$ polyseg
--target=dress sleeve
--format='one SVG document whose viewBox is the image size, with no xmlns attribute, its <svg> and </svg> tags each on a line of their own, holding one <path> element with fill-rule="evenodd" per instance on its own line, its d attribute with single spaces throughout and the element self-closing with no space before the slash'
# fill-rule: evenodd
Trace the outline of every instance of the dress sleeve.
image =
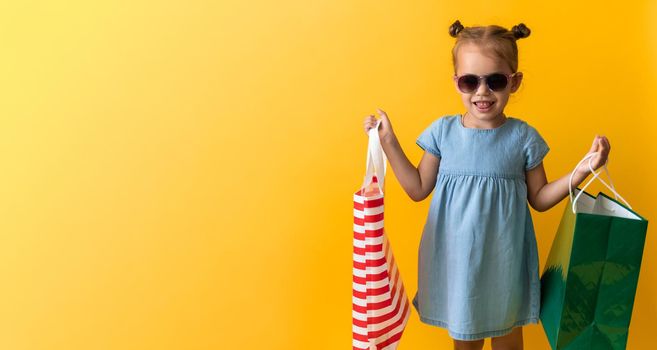
<svg viewBox="0 0 657 350">
<path fill-rule="evenodd" d="M 439 118 L 439 119 L 435 121 L 424 130 L 417 139 L 416 142 L 417 145 L 424 150 L 438 157 L 441 157 L 440 144 L 442 130 L 441 129 L 442 122 L 443 118 Z"/>
<path fill-rule="evenodd" d="M 541 136 L 536 129 L 531 126 L 528 126 L 526 142 L 524 149 L 525 159 L 525 169 L 529 170 L 534 168 L 540 164 L 549 151 L 550 149 L 545 141 Z"/>
</svg>

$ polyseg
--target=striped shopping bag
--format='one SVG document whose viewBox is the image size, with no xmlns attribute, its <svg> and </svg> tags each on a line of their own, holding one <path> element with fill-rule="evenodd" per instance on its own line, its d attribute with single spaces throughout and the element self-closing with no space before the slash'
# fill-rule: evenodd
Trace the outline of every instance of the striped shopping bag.
<svg viewBox="0 0 657 350">
<path fill-rule="evenodd" d="M 392 350 L 396 349 L 410 314 L 409 302 L 388 240 L 384 230 L 384 197 L 383 192 L 386 164 L 386 158 L 379 141 L 377 123 L 376 127 L 370 130 L 365 181 L 361 187 L 354 195 L 353 277 L 352 310 L 353 350 Z"/>
</svg>

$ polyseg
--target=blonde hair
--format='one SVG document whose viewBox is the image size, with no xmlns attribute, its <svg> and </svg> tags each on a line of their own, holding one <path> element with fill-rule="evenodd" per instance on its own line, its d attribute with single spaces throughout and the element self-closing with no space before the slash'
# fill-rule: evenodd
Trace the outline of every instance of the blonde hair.
<svg viewBox="0 0 657 350">
<path fill-rule="evenodd" d="M 454 68 L 456 72 L 458 48 L 465 43 L 472 43 L 486 49 L 490 49 L 497 57 L 505 61 L 509 66 L 513 73 L 517 72 L 518 66 L 518 49 L 516 43 L 518 39 L 525 38 L 529 36 L 531 32 L 523 23 L 518 24 L 510 30 L 497 25 L 465 27 L 457 20 L 450 26 L 449 31 L 450 35 L 457 39 L 452 51 L 452 56 Z"/>
</svg>

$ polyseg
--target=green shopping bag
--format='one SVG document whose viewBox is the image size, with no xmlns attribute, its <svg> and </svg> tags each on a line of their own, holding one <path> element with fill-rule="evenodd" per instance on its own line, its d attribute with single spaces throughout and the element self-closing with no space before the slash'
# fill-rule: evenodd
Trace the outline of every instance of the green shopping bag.
<svg viewBox="0 0 657 350">
<path fill-rule="evenodd" d="M 570 203 L 566 208 L 551 248 L 544 272 L 541 277 L 541 306 L 540 319 L 552 350 L 625 349 L 642 257 L 648 222 L 634 211 L 616 191 L 610 178 L 611 187 L 591 168 L 590 160 L 593 155 L 588 155 L 578 165 L 587 159 L 594 176 L 582 189 L 573 190 L 570 185 Z M 584 191 L 597 177 L 616 197 L 620 198 L 626 205 L 620 203 L 601 192 L 595 197 Z M 605 164 L 604 170 L 609 175 Z"/>
</svg>

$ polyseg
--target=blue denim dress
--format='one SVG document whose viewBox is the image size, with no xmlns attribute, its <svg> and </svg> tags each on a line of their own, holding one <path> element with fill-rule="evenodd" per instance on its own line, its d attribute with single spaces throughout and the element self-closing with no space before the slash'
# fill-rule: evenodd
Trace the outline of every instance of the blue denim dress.
<svg viewBox="0 0 657 350">
<path fill-rule="evenodd" d="M 535 129 L 524 121 L 509 116 L 500 127 L 492 129 L 465 128 L 460 114 L 442 117 L 433 122 L 417 139 L 417 146 L 441 158 L 440 165 L 427 220 L 424 227 L 419 250 L 418 289 L 413 301 L 422 322 L 448 329 L 451 338 L 462 340 L 474 340 L 508 334 L 515 327 L 538 322 L 540 302 L 540 288 L 536 239 L 527 199 L 525 172 L 539 165 L 550 149 Z"/>
</svg>

